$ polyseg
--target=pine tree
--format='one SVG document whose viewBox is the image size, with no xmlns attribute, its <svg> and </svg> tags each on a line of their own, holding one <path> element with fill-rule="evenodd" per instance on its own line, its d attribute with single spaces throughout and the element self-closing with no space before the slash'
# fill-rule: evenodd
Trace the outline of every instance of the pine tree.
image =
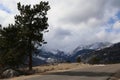
<svg viewBox="0 0 120 80">
<path fill-rule="evenodd" d="M 48 2 L 42 2 L 42 0 L 39 4 L 33 5 L 31 8 L 31 5 L 20 5 L 22 4 L 18 3 L 18 9 L 20 13 L 20 14 L 15 16 L 15 26 L 17 26 L 18 27 L 20 31 L 19 32 L 19 36 L 21 37 L 21 41 L 25 41 L 27 45 L 26 48 L 27 46 L 27 50 L 26 50 L 28 54 L 29 58 L 29 70 L 32 70 L 32 54 L 36 48 L 34 45 L 37 44 L 41 45 L 40 46 L 45 42 L 43 38 L 43 32 L 47 30 L 48 26 L 47 20 L 48 21 L 47 15 L 47 11 L 51 8 L 50 7 Z"/>
<path fill-rule="evenodd" d="M 19 29 L 12 24 L 7 27 L 3 28 L 1 26 L 0 33 L 0 64 L 7 66 L 10 66 L 15 67 L 23 63 L 24 60 L 22 59 L 24 58 L 26 53 L 25 52 L 25 46 L 24 48 L 23 44 L 26 45 L 22 42 L 24 41 L 21 41 L 19 36 L 18 35 Z"/>
</svg>

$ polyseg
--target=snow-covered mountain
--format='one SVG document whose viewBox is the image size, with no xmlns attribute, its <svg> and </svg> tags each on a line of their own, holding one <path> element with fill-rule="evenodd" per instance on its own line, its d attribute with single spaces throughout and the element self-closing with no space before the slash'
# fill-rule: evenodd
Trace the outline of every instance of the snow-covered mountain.
<svg viewBox="0 0 120 80">
<path fill-rule="evenodd" d="M 91 53 L 98 50 L 111 46 L 112 44 L 108 42 L 98 42 L 88 45 L 83 46 L 79 46 L 73 50 L 73 51 L 69 53 L 65 53 L 64 51 L 56 50 L 48 50 L 44 48 L 42 48 L 38 50 L 36 55 L 33 55 L 33 65 L 38 65 L 52 63 L 68 62 L 76 62 L 76 58 L 79 56 L 81 56 L 82 60 L 86 59 L 87 57 L 93 55 L 89 53 Z"/>
<path fill-rule="evenodd" d="M 92 44 L 81 46 L 79 46 L 76 48 L 71 52 L 69 60 L 72 62 L 75 62 L 77 57 L 80 56 L 81 56 L 81 58 L 84 62 L 84 58 L 85 59 L 92 54 L 89 53 L 91 53 L 98 50 L 108 47 L 112 45 L 112 43 L 106 42 L 97 42 Z"/>
<path fill-rule="evenodd" d="M 39 49 L 37 52 L 37 54 L 33 55 L 33 64 L 34 66 L 38 65 L 47 64 L 57 63 L 64 62 L 67 60 L 68 56 L 69 55 L 66 55 L 63 51 L 57 50 L 53 50 L 49 51 L 45 49 L 41 48 L 43 49 Z"/>
<path fill-rule="evenodd" d="M 73 54 L 74 54 L 79 51 L 87 49 L 92 50 L 98 50 L 108 47 L 112 45 L 112 43 L 106 42 L 97 42 L 92 44 L 79 46 L 73 50 L 74 51 L 70 53 Z"/>
<path fill-rule="evenodd" d="M 112 45 L 112 43 L 106 42 L 98 42 L 94 43 L 85 47 L 88 49 L 91 49 L 98 50 L 108 47 Z"/>
</svg>

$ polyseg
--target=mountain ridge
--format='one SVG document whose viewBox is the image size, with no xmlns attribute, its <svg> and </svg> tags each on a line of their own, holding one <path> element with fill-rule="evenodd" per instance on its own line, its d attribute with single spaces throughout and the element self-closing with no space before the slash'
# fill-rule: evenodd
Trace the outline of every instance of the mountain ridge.
<svg viewBox="0 0 120 80">
<path fill-rule="evenodd" d="M 110 46 L 112 44 L 108 42 L 96 42 L 96 43 L 88 45 L 83 46 L 79 46 L 76 48 L 71 52 L 73 54 L 67 53 L 66 53 L 63 51 L 57 50 L 59 49 L 55 50 L 48 50 L 44 48 L 42 48 L 38 50 L 38 54 L 36 55 L 34 55 L 33 60 L 33 65 L 37 65 L 46 64 L 54 63 L 67 62 L 76 62 L 76 58 L 79 56 L 81 56 L 83 63 L 84 61 L 87 57 L 88 56 L 92 55 L 90 53 L 103 48 L 106 47 Z"/>
</svg>

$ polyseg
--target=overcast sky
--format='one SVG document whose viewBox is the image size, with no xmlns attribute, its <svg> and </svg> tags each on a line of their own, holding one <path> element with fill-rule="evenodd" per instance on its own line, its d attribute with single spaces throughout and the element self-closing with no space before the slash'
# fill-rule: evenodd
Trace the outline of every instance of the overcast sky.
<svg viewBox="0 0 120 80">
<path fill-rule="evenodd" d="M 49 3 L 51 7 L 50 11 L 48 12 L 48 16 L 49 22 L 48 20 L 49 26 L 49 32 L 44 35 L 45 39 L 48 43 L 45 45 L 49 48 L 54 49 L 58 49 L 68 51 L 72 50 L 78 46 L 79 45 L 84 44 L 88 44 L 96 42 L 105 42 L 103 41 L 110 42 L 119 42 L 120 40 L 120 0 L 46 0 L 44 1 L 49 1 Z M 17 2 L 21 2 L 23 4 L 32 4 L 32 5 L 40 2 L 40 0 L 0 0 L 0 24 L 4 25 L 2 26 L 7 26 L 9 22 L 10 23 L 14 23 L 14 17 L 17 13 L 18 15 L 17 6 Z"/>
</svg>

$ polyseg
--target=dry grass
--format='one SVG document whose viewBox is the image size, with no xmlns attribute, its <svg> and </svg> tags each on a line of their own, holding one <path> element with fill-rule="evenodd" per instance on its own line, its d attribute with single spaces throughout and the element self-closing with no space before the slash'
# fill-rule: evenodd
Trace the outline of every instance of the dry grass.
<svg viewBox="0 0 120 80">
<path fill-rule="evenodd" d="M 83 68 L 91 66 L 89 64 L 75 63 L 61 63 L 63 64 L 49 65 L 45 66 L 41 66 L 33 67 L 33 69 L 34 69 L 36 73 L 32 75 L 26 76 L 22 76 L 9 79 L 6 80 L 24 80 L 24 79 L 33 77 L 40 76 L 42 74 L 44 74 L 54 72 L 58 72 L 70 70 Z"/>
<path fill-rule="evenodd" d="M 76 63 L 63 63 L 61 64 L 52 65 L 46 66 L 42 66 L 34 67 L 33 69 L 35 70 L 39 73 L 49 72 L 54 71 L 59 71 L 63 70 L 61 71 L 67 70 L 79 68 L 88 67 L 89 65 L 88 64 Z"/>
</svg>

